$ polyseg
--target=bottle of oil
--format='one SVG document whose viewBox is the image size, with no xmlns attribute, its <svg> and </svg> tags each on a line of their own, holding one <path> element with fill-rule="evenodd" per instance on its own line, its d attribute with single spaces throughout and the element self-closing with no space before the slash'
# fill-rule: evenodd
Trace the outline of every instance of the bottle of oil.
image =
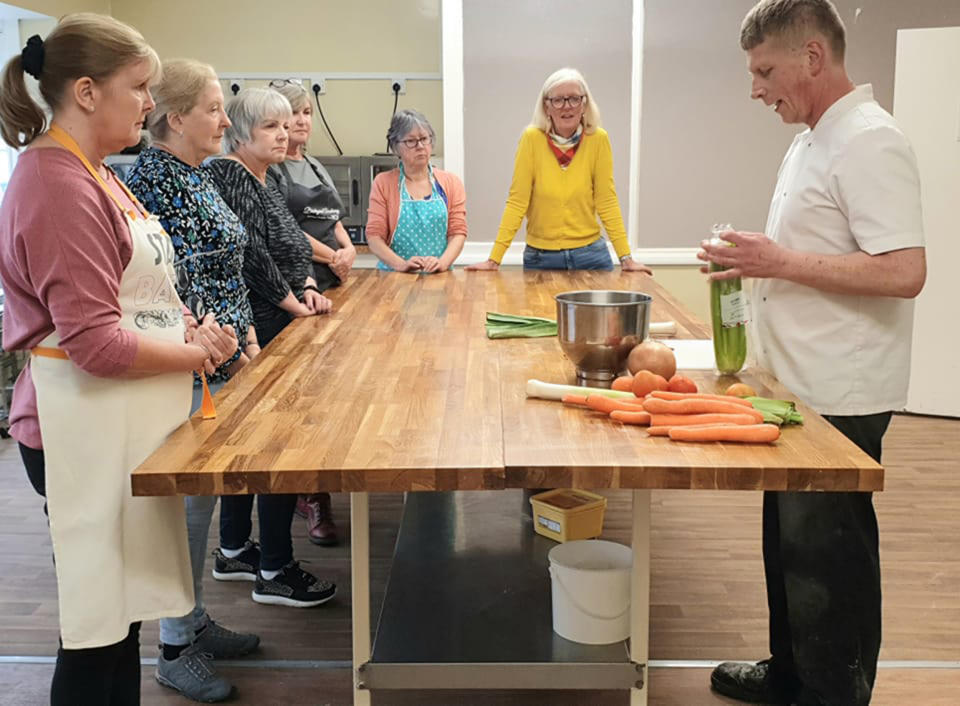
<svg viewBox="0 0 960 706">
<path fill-rule="evenodd" d="M 716 367 L 721 374 L 734 374 L 742 368 L 746 358 L 747 348 L 746 332 L 747 316 L 747 307 L 741 277 L 712 281 L 710 285 L 711 297 L 711 314 Z M 724 232 L 734 230 L 730 224 L 715 224 L 712 229 L 711 244 L 735 247 L 731 243 L 721 240 L 719 236 Z M 729 268 L 711 262 L 709 268 L 711 272 L 722 271 Z"/>
</svg>

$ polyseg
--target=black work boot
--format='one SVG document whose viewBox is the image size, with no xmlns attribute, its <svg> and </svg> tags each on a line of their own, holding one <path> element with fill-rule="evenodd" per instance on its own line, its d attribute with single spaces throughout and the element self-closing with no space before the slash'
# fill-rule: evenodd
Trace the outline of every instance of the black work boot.
<svg viewBox="0 0 960 706">
<path fill-rule="evenodd" d="M 723 695 L 745 702 L 762 704 L 785 705 L 791 704 L 799 686 L 798 680 L 794 677 L 782 674 L 773 668 L 772 660 L 767 659 L 754 664 L 739 662 L 725 662 L 717 666 L 711 674 L 711 685 L 714 690 Z"/>
</svg>

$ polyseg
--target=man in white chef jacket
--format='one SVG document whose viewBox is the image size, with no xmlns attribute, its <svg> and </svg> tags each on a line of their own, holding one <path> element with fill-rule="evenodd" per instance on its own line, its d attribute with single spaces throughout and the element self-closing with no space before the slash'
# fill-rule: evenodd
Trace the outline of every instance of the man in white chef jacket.
<svg viewBox="0 0 960 706">
<path fill-rule="evenodd" d="M 807 125 L 795 138 L 781 165 L 764 233 L 730 232 L 722 237 L 737 247 L 703 245 L 699 258 L 732 268 L 709 276 L 715 279 L 740 276 L 754 278 L 750 345 L 759 363 L 878 462 L 891 411 L 904 408 L 907 392 L 914 298 L 923 289 L 926 273 L 919 179 L 914 152 L 893 118 L 873 100 L 871 85 L 854 86 L 844 68 L 845 29 L 830 0 L 762 0 L 745 16 L 740 39 L 752 78 L 751 97 L 770 107 L 786 123 Z M 773 703 L 857 705 L 870 703 L 881 636 L 881 606 L 877 524 L 870 493 L 766 492 L 763 510 L 763 550 L 770 618 L 771 657 L 756 664 L 724 663 L 710 677 L 714 690 L 740 700 Z"/>
</svg>

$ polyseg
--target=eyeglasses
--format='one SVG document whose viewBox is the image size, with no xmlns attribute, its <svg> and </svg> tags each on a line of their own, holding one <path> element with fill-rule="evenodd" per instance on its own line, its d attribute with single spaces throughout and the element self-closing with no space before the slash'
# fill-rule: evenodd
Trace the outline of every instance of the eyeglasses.
<svg viewBox="0 0 960 706">
<path fill-rule="evenodd" d="M 576 96 L 556 97 L 546 97 L 544 100 L 554 108 L 559 109 L 567 105 L 574 108 L 579 107 L 584 101 L 585 103 L 586 96 L 582 95 L 574 95 Z"/>
<path fill-rule="evenodd" d="M 409 149 L 414 149 L 420 146 L 428 146 L 432 143 L 432 139 L 429 135 L 418 139 L 414 138 L 404 139 L 399 142 Z"/>
<path fill-rule="evenodd" d="M 287 85 L 293 85 L 303 87 L 303 82 L 299 79 L 289 78 L 287 79 L 277 79 L 269 81 L 268 87 L 273 88 L 281 88 Z"/>
</svg>

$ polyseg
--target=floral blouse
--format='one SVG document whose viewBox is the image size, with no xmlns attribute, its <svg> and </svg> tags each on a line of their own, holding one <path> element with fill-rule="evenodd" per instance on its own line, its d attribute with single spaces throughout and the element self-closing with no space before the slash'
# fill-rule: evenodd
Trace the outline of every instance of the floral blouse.
<svg viewBox="0 0 960 706">
<path fill-rule="evenodd" d="M 176 255 L 177 291 L 183 301 L 199 321 L 207 313 L 213 313 L 220 325 L 231 324 L 235 330 L 240 344 L 237 353 L 218 368 L 210 380 L 214 382 L 226 381 L 228 366 L 238 358 L 245 347 L 249 327 L 253 324 L 253 315 L 243 274 L 243 254 L 249 240 L 244 226 L 223 199 L 206 169 L 192 167 L 165 150 L 151 147 L 142 151 L 126 179 L 128 187 L 150 212 L 156 215 L 171 238 Z"/>
</svg>

